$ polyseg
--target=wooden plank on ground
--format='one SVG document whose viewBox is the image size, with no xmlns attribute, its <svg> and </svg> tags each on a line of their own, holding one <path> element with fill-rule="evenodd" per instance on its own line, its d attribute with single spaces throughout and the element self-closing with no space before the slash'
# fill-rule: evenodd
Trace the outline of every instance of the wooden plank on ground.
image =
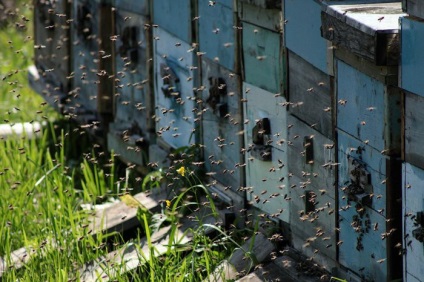
<svg viewBox="0 0 424 282">
<path fill-rule="evenodd" d="M 104 209 L 98 210 L 92 219 L 90 228 L 92 231 L 93 236 L 101 232 L 109 233 L 110 232 L 117 232 L 121 233 L 138 225 L 139 223 L 136 217 L 137 207 L 132 207 L 127 205 L 123 202 L 119 202 Z M 39 255 L 34 249 L 35 248 L 26 246 L 12 252 L 9 259 L 5 256 L 0 259 L 0 279 L 4 272 L 8 271 L 9 268 L 19 269 L 29 262 L 30 258 Z M 148 210 L 153 211 L 160 207 L 160 202 L 166 199 L 168 193 L 168 189 L 160 189 L 155 193 L 140 193 L 134 196 L 137 201 Z M 54 242 L 53 242 L 44 247 L 46 253 L 50 249 L 54 248 Z"/>
<path fill-rule="evenodd" d="M 250 272 L 254 266 L 260 263 L 266 259 L 275 249 L 274 245 L 268 240 L 268 238 L 261 233 L 251 238 L 239 249 L 233 253 L 229 260 L 226 260 L 218 266 L 212 274 L 204 281 L 222 282 L 235 279 L 241 275 L 246 274 Z"/>
<path fill-rule="evenodd" d="M 171 226 L 162 227 L 158 232 L 152 234 L 151 240 L 154 247 L 154 253 L 145 236 L 137 246 L 132 244 L 112 252 L 103 257 L 97 259 L 97 260 L 84 265 L 80 272 L 79 280 L 87 282 L 93 281 L 108 281 L 114 277 L 130 271 L 145 264 L 150 258 L 153 253 L 155 257 L 163 256 L 167 251 L 169 243 L 169 233 L 171 230 Z M 174 242 L 180 245 L 189 243 L 193 238 L 190 229 L 197 227 L 200 222 L 186 218 L 180 227 L 176 230 Z M 215 224 L 216 218 L 211 214 L 210 209 L 201 209 L 196 218 L 203 218 L 200 224 Z M 204 231 L 206 234 L 213 231 L 211 228 Z"/>
</svg>

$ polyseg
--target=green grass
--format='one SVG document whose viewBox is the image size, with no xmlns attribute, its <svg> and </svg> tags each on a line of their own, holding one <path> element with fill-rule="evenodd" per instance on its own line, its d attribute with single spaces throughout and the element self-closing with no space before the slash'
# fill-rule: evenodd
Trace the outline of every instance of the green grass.
<svg viewBox="0 0 424 282">
<path fill-rule="evenodd" d="M 146 235 L 151 253 L 156 251 L 149 237 L 162 226 L 171 226 L 167 250 L 164 255 L 157 257 L 151 256 L 146 263 L 137 269 L 115 277 L 116 281 L 200 281 L 209 275 L 222 260 L 230 255 L 238 241 L 231 239 L 227 233 L 218 227 L 213 235 L 205 235 L 202 219 L 198 217 L 198 226 L 187 231 L 194 235 L 190 244 L 181 245 L 176 238 L 177 228 L 185 215 L 200 207 L 198 203 L 200 198 L 206 196 L 212 213 L 216 213 L 214 202 L 198 177 L 202 172 L 187 171 L 186 177 L 178 174 L 178 169 L 190 161 L 180 162 L 179 167 L 153 172 L 141 180 L 132 171 L 117 163 L 115 159 L 96 146 L 83 134 L 65 121 L 36 94 L 28 85 L 27 68 L 34 63 L 33 56 L 32 21 L 25 22 L 22 18 L 32 19 L 30 0 L 17 3 L 16 15 L 7 26 L 0 30 L 0 41 L 3 45 L 0 51 L 0 109 L 1 123 L 11 123 L 36 121 L 49 121 L 38 138 L 15 137 L 0 141 L 0 186 L 1 192 L 0 213 L 0 255 L 8 262 L 13 251 L 23 247 L 31 250 L 31 260 L 20 269 L 10 268 L 3 274 L 2 281 L 77 281 L 80 269 L 84 264 L 105 255 L 122 244 L 139 244 Z M 83 210 L 82 204 L 98 204 L 112 197 L 117 198 L 124 191 L 136 192 L 148 189 L 155 189 L 162 185 L 171 185 L 175 191 L 183 191 L 171 198 L 169 208 L 164 204 L 161 212 L 154 215 L 140 209 L 139 218 L 141 226 L 137 236 L 127 243 L 117 234 L 98 234 L 94 238 L 87 227 L 91 211 Z M 192 155 L 197 148 L 183 148 L 174 155 Z M 119 272 L 120 266 L 110 266 L 115 269 Z M 238 234 L 233 229 L 231 238 Z M 24 28 L 18 27 L 15 23 L 23 24 Z"/>
</svg>

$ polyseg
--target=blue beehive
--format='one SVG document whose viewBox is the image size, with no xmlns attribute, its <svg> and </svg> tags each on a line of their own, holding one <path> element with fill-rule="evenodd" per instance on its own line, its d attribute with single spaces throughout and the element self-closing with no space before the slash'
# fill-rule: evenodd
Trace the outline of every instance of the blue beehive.
<svg viewBox="0 0 424 282">
<path fill-rule="evenodd" d="M 394 266 L 401 265 L 402 257 L 398 255 L 393 247 L 401 237 L 400 223 L 401 219 L 399 197 L 400 199 L 400 162 L 396 158 L 385 156 L 375 149 L 343 131 L 338 130 L 338 158 L 339 206 L 340 228 L 339 238 L 342 243 L 339 248 L 339 260 L 341 264 L 347 267 L 365 279 L 374 279 L 378 281 L 384 281 L 401 275 L 400 270 Z"/>
<path fill-rule="evenodd" d="M 281 93 L 285 88 L 286 83 L 285 74 L 285 66 L 286 62 L 284 49 L 282 47 L 282 42 L 281 11 L 277 9 L 264 9 L 247 4 L 242 3 L 241 8 L 239 12 L 242 24 L 243 81 L 274 93 Z"/>
<path fill-rule="evenodd" d="M 403 11 L 404 11 L 410 15 L 419 18 L 424 19 L 424 4 L 422 1 L 418 0 L 402 0 L 402 5 Z"/>
<path fill-rule="evenodd" d="M 422 185 L 424 181 L 424 170 L 408 163 L 403 164 L 403 177 L 402 181 L 403 201 L 402 203 L 403 207 L 404 224 L 403 245 L 396 248 L 401 252 L 405 251 L 404 258 L 404 281 L 423 281 L 424 273 L 423 264 L 424 266 L 424 200 L 424 192 L 422 188 Z"/>
<path fill-rule="evenodd" d="M 237 41 L 237 36 L 238 30 L 235 26 L 237 21 L 236 14 L 233 5 L 234 5 L 233 0 L 223 0 L 219 1 L 215 1 L 215 5 L 211 5 L 206 1 L 198 1 L 198 34 L 199 50 L 205 53 L 203 56 L 220 63 L 223 66 L 229 70 L 236 71 L 237 66 L 236 55 L 236 51 L 238 50 Z"/>
<path fill-rule="evenodd" d="M 328 74 L 333 75 L 332 68 L 331 54 L 332 50 L 328 41 L 321 37 L 321 5 L 318 1 L 304 0 L 284 0 L 284 14 L 285 46 L 289 49 L 321 71 Z"/>
<path fill-rule="evenodd" d="M 202 135 L 201 142 L 204 146 L 204 155 L 205 165 L 207 170 L 215 173 L 213 177 L 228 189 L 236 192 L 242 182 L 243 168 L 237 168 L 243 161 L 243 156 L 239 150 L 242 146 L 243 136 L 241 133 L 243 128 L 243 123 L 240 103 L 241 95 L 240 84 L 241 86 L 240 76 L 234 74 L 219 64 L 207 58 L 202 58 L 202 90 L 200 96 L 203 102 L 204 110 L 202 116 Z M 240 193 L 242 198 L 244 193 Z"/>
<path fill-rule="evenodd" d="M 243 98 L 247 100 L 244 103 L 244 138 L 245 145 L 244 150 L 246 166 L 246 185 L 247 199 L 254 206 L 287 223 L 289 222 L 289 202 L 290 194 L 288 186 L 287 171 L 287 120 L 286 99 L 280 94 L 276 95 L 247 83 L 243 83 Z"/>
<path fill-rule="evenodd" d="M 194 35 L 193 28 L 193 19 L 195 16 L 193 6 L 194 8 L 194 3 L 191 3 L 195 0 L 182 0 L 178 1 L 160 0 L 152 0 L 153 8 L 153 17 L 152 22 L 168 32 L 174 36 L 187 43 L 191 43 Z"/>
<path fill-rule="evenodd" d="M 322 265 L 329 269 L 336 265 L 336 249 L 337 237 L 335 232 L 337 211 L 336 202 L 336 191 L 335 186 L 337 170 L 334 142 L 292 115 L 288 115 L 287 123 L 289 127 L 288 132 L 288 163 L 290 198 L 290 223 L 293 246 L 298 249 L 302 249 L 306 255 L 311 256 Z M 315 254 L 317 249 L 319 253 Z"/>
<path fill-rule="evenodd" d="M 402 18 L 400 23 L 401 27 L 402 52 L 401 67 L 400 75 L 401 75 L 400 87 L 406 90 L 417 94 L 424 97 L 424 81 L 421 76 L 424 72 L 424 55 L 421 46 L 424 46 L 424 22 L 416 20 L 409 17 Z"/>
<path fill-rule="evenodd" d="M 194 82 L 196 79 L 197 60 L 196 51 L 189 44 L 174 36 L 162 28 L 154 28 L 154 78 L 155 110 L 156 132 L 166 144 L 173 148 L 177 148 L 190 145 L 196 142 L 196 127 L 200 124 L 201 116 L 201 105 L 197 103 L 195 96 Z"/>
<path fill-rule="evenodd" d="M 334 78 L 321 71 L 291 51 L 288 51 L 288 63 L 289 99 L 290 105 L 289 112 L 308 124 L 322 134 L 328 138 L 333 139 L 334 123 L 333 115 L 334 113 L 332 105 L 334 100 Z"/>
<path fill-rule="evenodd" d="M 391 87 L 365 74 L 353 67 L 339 60 L 336 61 L 337 71 L 337 127 L 361 140 L 366 142 L 377 150 L 389 155 L 400 155 L 401 131 L 401 92 L 395 87 Z"/>
<path fill-rule="evenodd" d="M 72 117 L 82 121 L 89 121 L 98 120 L 103 115 L 112 115 L 113 101 L 111 96 L 113 85 L 113 57 L 111 53 L 113 48 L 111 40 L 104 35 L 112 35 L 113 26 L 110 20 L 112 16 L 111 3 L 107 0 L 82 0 L 80 1 L 74 1 L 72 5 L 72 16 L 74 20 L 72 26 L 72 62 L 71 67 L 73 71 L 72 76 L 72 88 L 69 93 L 68 100 L 69 104 L 68 111 Z"/>
<path fill-rule="evenodd" d="M 150 73 L 150 70 L 153 64 L 149 59 L 151 50 L 152 29 L 149 16 L 149 1 L 140 1 L 136 2 L 119 0 L 114 3 L 115 20 L 114 43 L 115 69 L 114 120 L 109 129 L 108 140 L 108 146 L 110 150 L 113 150 L 126 160 L 141 165 L 145 164 L 146 153 L 142 151 L 147 149 L 147 143 L 152 139 L 151 132 L 154 132 L 154 124 L 151 118 L 153 114 L 153 103 L 151 85 L 153 85 Z"/>
</svg>

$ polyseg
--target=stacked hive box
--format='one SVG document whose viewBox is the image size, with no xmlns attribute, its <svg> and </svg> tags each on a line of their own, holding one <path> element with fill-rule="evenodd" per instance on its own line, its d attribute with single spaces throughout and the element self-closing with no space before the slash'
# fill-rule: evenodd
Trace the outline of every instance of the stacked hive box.
<svg viewBox="0 0 424 282">
<path fill-rule="evenodd" d="M 286 223 L 289 223 L 289 194 L 287 178 L 287 135 L 286 122 L 287 118 L 286 101 L 284 90 L 287 82 L 284 76 L 286 63 L 285 54 L 282 44 L 282 25 L 281 2 L 263 1 L 240 1 L 238 14 L 241 20 L 242 37 L 241 53 L 243 57 L 242 65 L 244 124 L 244 151 L 246 167 L 246 184 L 247 200 L 255 207 L 270 214 L 272 218 L 279 219 Z"/>
<path fill-rule="evenodd" d="M 334 59 L 334 71 L 336 83 L 335 92 L 336 125 L 338 137 L 338 175 L 339 247 L 338 251 L 340 264 L 364 279 L 383 281 L 401 278 L 400 266 L 403 260 L 394 246 L 401 241 L 400 190 L 400 142 L 401 94 L 397 86 L 397 68 L 399 53 L 398 20 L 402 14 L 400 3 L 368 4 L 355 4 L 331 3 L 322 11 L 322 36 L 333 43 L 335 48 Z"/>
<path fill-rule="evenodd" d="M 72 86 L 69 92 L 66 102 L 66 113 L 75 119 L 82 123 L 101 122 L 99 128 L 107 131 L 107 125 L 112 115 L 113 103 L 112 95 L 113 83 L 113 58 L 113 42 L 110 37 L 113 32 L 113 20 L 110 0 L 81 0 L 72 2 L 71 13 L 72 18 L 71 37 L 72 42 L 71 49 L 71 54 Z"/>
<path fill-rule="evenodd" d="M 158 0 L 153 2 L 153 16 L 152 23 L 159 26 L 153 28 L 154 92 L 156 131 L 159 137 L 157 142 L 166 150 L 174 149 L 189 146 L 198 140 L 198 117 L 200 106 L 197 102 L 195 87 L 197 83 L 197 61 L 198 49 L 193 40 L 194 31 L 192 22 L 196 9 L 195 3 L 189 0 L 177 1 Z M 170 15 L 178 15 L 178 23 L 175 17 Z"/>
<path fill-rule="evenodd" d="M 244 204 L 244 193 L 239 188 L 243 181 L 243 166 L 238 166 L 243 162 L 240 150 L 242 146 L 242 137 L 240 133 L 243 127 L 240 97 L 241 99 L 240 60 L 238 54 L 241 30 L 234 28 L 238 25 L 235 2 L 231 0 L 219 0 L 212 5 L 207 1 L 198 1 L 197 40 L 201 54 L 199 64 L 200 70 L 200 85 L 198 89 L 198 96 L 203 104 L 201 118 L 201 142 L 203 146 L 205 167 L 221 185 L 213 185 L 219 193 L 228 195 L 232 203 L 241 208 Z"/>
<path fill-rule="evenodd" d="M 404 9 L 410 16 L 402 18 L 400 23 L 401 29 L 401 54 L 400 77 L 399 85 L 405 93 L 404 112 L 404 129 L 403 133 L 404 147 L 402 159 L 404 159 L 402 183 L 404 224 L 403 229 L 403 245 L 405 250 L 404 261 L 404 281 L 424 281 L 424 270 L 422 266 L 424 262 L 424 192 L 422 188 L 422 184 L 424 175 L 424 153 L 422 144 L 423 126 L 424 86 L 422 76 L 424 69 L 424 57 L 423 53 L 424 37 L 424 7 L 422 1 L 413 1 L 407 0 L 403 1 Z"/>
<path fill-rule="evenodd" d="M 334 98 L 331 54 L 332 50 L 327 48 L 330 43 L 320 36 L 321 16 L 321 6 L 318 2 L 310 1 L 286 0 L 284 4 L 285 38 L 285 45 L 288 50 L 288 74 L 289 84 L 288 99 L 290 104 L 289 109 L 290 114 L 287 121 L 290 128 L 288 135 L 289 146 L 288 155 L 288 170 L 291 175 L 289 181 L 291 196 L 290 206 L 292 239 L 294 247 L 303 250 L 308 256 L 312 256 L 328 269 L 334 267 L 337 260 L 336 255 L 337 237 L 335 233 L 337 212 L 335 183 L 337 168 L 334 164 L 336 160 L 336 151 L 334 134 L 333 113 L 332 107 Z"/>
<path fill-rule="evenodd" d="M 125 160 L 138 165 L 146 165 L 148 144 L 153 140 L 154 125 L 151 118 L 153 114 L 153 103 L 151 87 L 152 83 L 151 72 L 153 65 L 151 59 L 151 39 L 152 29 L 150 19 L 150 4 L 148 0 L 142 1 L 114 0 L 114 28 L 113 37 L 115 62 L 114 66 L 115 90 L 113 94 L 114 100 L 114 118 L 108 133 L 108 148 L 119 154 Z"/>
<path fill-rule="evenodd" d="M 404 0 L 404 10 L 411 15 L 403 18 L 400 2 L 385 0 L 366 1 L 260 0 L 176 1 L 80 0 L 67 5 L 68 1 L 43 2 L 36 11 L 36 48 L 36 64 L 41 83 L 32 84 L 53 104 L 61 101 L 65 112 L 85 123 L 92 120 L 111 122 L 108 134 L 108 147 L 127 161 L 144 167 L 148 162 L 161 164 L 170 151 L 201 143 L 204 165 L 212 177 L 214 191 L 239 208 L 246 202 L 283 225 L 293 245 L 329 269 L 341 268 L 362 280 L 387 281 L 401 278 L 402 253 L 404 256 L 404 280 L 422 282 L 424 210 L 424 193 L 418 189 L 424 176 L 424 152 L 420 143 L 422 120 L 421 109 L 424 104 L 423 81 L 420 76 L 423 72 L 424 58 L 419 46 L 424 45 L 424 24 L 421 1 Z M 398 35 L 400 17 L 401 39 Z M 52 26 L 54 31 L 43 27 Z"/>
</svg>

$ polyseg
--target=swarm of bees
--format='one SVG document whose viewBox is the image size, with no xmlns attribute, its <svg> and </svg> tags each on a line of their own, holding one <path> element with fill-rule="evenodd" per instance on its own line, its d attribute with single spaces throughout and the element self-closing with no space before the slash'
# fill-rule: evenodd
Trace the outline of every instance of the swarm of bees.
<svg viewBox="0 0 424 282">
<path fill-rule="evenodd" d="M 297 71 L 297 66 L 287 61 L 288 78 L 277 77 L 278 93 L 267 91 L 268 85 L 258 84 L 245 73 L 252 72 L 259 76 L 273 68 L 274 61 L 287 63 L 286 52 L 268 53 L 259 41 L 254 48 L 246 39 L 258 40 L 263 34 L 281 40 L 282 26 L 271 29 L 256 23 L 253 29 L 245 28 L 253 24 L 243 18 L 226 28 L 218 19 L 208 33 L 196 34 L 205 30 L 214 19 L 208 14 L 196 14 L 186 21 L 191 33 L 189 42 L 168 31 L 165 19 L 155 19 L 123 7 L 109 7 L 90 0 L 72 1 L 40 1 L 35 6 L 35 35 L 33 41 L 39 83 L 44 86 L 40 93 L 46 100 L 34 113 L 46 120 L 43 109 L 48 102 L 69 120 L 77 122 L 79 126 L 68 134 L 95 136 L 98 141 L 92 153 L 84 154 L 82 158 L 95 165 L 105 156 L 119 157 L 126 162 L 129 171 L 169 167 L 167 186 L 174 187 L 179 178 L 175 170 L 186 165 L 195 171 L 206 170 L 207 187 L 223 186 L 211 195 L 215 198 L 231 202 L 227 209 L 245 219 L 242 225 L 252 226 L 256 220 L 270 224 L 289 224 L 295 247 L 301 248 L 310 260 L 326 258 L 335 262 L 337 252 L 345 252 L 354 245 L 364 260 L 358 272 L 366 272 L 370 258 L 380 265 L 392 263 L 363 248 L 364 236 L 393 242 L 401 249 L 401 215 L 393 213 L 385 189 L 394 189 L 386 170 L 374 174 L 375 168 L 364 161 L 375 147 L 374 140 L 353 136 L 337 124 L 336 117 L 352 111 L 358 104 L 357 100 L 338 96 L 334 77 L 324 73 L 311 76 L 323 78 L 311 81 L 307 74 L 295 79 L 290 73 Z M 367 130 L 378 116 L 380 105 L 367 105 L 363 109 L 367 116 L 351 117 L 356 131 Z M 321 269 L 302 263 L 297 269 L 329 280 Z M 285 242 L 289 235 L 282 232 L 268 236 L 271 242 Z M 13 15 L 17 28 L 24 29 L 30 19 Z M 221 1 L 206 1 L 204 9 L 217 10 Z M 349 135 L 352 144 L 340 144 L 337 135 Z M 218 54 L 211 54 L 206 45 L 216 43 Z M 354 168 L 349 165 L 348 158 L 356 158 L 361 164 Z M 17 72 L 4 75 L 3 80 L 10 83 Z M 392 222 L 379 221 L 380 217 L 397 219 Z M 232 69 L 227 69 L 226 60 L 232 60 Z M 19 183 L 11 183 L 10 189 L 18 189 Z M 386 246 L 383 252 L 391 253 L 391 246 Z M 280 25 L 289 25 L 291 19 L 286 19 Z M 244 55 L 234 55 L 238 47 Z M 117 184 L 126 182 L 124 177 L 117 180 Z M 8 204 L 9 211 L 17 208 L 12 204 Z M 294 97 L 308 97 L 298 102 Z M 390 154 L 391 149 L 385 149 L 381 153 Z M 120 220 L 125 221 L 128 215 L 122 215 Z M 25 148 L 20 148 L 19 153 L 25 154 Z M 142 182 L 142 177 L 137 177 L 137 182 Z M 354 236 L 357 240 L 348 242 Z M 413 189 L 409 183 L 406 188 Z"/>
</svg>

